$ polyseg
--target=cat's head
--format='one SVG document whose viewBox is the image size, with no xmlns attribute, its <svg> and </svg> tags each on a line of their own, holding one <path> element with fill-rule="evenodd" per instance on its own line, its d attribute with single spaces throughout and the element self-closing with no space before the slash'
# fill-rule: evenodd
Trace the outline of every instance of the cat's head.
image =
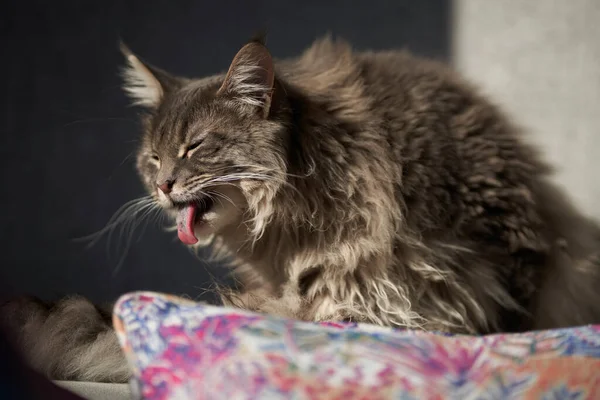
<svg viewBox="0 0 600 400">
<path fill-rule="evenodd" d="M 128 65 L 124 72 L 126 91 L 136 104 L 145 107 L 143 139 L 137 155 L 137 168 L 147 190 L 177 223 L 179 239 L 186 244 L 192 244 L 232 228 L 247 227 L 249 234 L 260 235 L 270 217 L 272 200 L 285 178 L 287 132 L 280 112 L 276 111 L 276 82 L 272 57 L 262 42 L 254 41 L 244 46 L 234 58 L 226 75 L 196 80 L 176 77 L 143 62 L 123 46 Z"/>
</svg>

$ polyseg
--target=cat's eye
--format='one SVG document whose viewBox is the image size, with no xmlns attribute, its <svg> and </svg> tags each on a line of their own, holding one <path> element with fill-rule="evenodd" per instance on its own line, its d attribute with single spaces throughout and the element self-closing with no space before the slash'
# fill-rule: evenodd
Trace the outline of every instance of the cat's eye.
<svg viewBox="0 0 600 400">
<path fill-rule="evenodd" d="M 156 153 L 152 153 L 150 156 L 150 160 L 154 162 L 154 163 L 158 163 L 160 162 L 160 158 L 159 157 Z"/>
<path fill-rule="evenodd" d="M 199 141 L 194 142 L 187 147 L 185 152 L 185 156 L 188 157 L 191 155 L 190 153 L 197 149 L 202 143 L 202 140 L 197 140 Z"/>
</svg>

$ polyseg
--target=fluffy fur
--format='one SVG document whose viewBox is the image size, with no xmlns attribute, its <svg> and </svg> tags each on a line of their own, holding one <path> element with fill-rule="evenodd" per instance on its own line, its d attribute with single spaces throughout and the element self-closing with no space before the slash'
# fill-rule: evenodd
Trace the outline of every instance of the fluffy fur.
<svg viewBox="0 0 600 400">
<path fill-rule="evenodd" d="M 126 382 L 131 373 L 111 325 L 111 313 L 95 306 L 85 299 L 78 296 L 71 296 L 53 304 L 26 297 L 10 301 L 0 307 L 2 321 L 12 332 L 16 333 L 16 341 L 28 362 L 36 369 L 50 378 L 64 380 L 74 380 L 100 382 Z"/>
<path fill-rule="evenodd" d="M 195 226 L 195 236 L 233 258 L 232 266 L 243 285 L 241 291 L 221 290 L 224 304 L 311 321 L 352 320 L 382 325 L 473 334 L 559 327 L 600 322 L 600 231 L 597 225 L 579 214 L 560 191 L 548 181 L 550 171 L 520 132 L 497 108 L 446 67 L 399 52 L 355 52 L 345 43 L 327 38 L 317 42 L 297 59 L 274 61 L 261 41 L 250 42 L 236 55 L 227 73 L 203 79 L 178 79 L 144 63 L 127 51 L 126 90 L 138 104 L 146 105 L 145 130 L 137 161 L 138 171 L 150 195 L 173 217 L 191 201 L 209 205 Z M 72 357 L 67 359 L 68 371 L 83 371 L 89 365 L 78 366 Z M 157 187 L 169 183 L 168 193 Z"/>
</svg>

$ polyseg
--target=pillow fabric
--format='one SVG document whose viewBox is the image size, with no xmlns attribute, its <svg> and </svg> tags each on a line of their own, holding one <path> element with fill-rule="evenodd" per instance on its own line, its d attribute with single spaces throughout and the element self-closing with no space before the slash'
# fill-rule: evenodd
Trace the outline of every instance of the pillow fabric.
<svg viewBox="0 0 600 400">
<path fill-rule="evenodd" d="M 121 297 L 114 308 L 114 322 L 122 346 L 134 371 L 133 390 L 144 399 L 463 399 L 501 399 L 505 398 L 550 399 L 600 399 L 600 325 L 526 333 L 482 336 L 454 336 L 357 324 L 309 323 L 256 314 L 235 309 L 205 305 L 172 296 L 148 292 L 136 292 Z"/>
</svg>

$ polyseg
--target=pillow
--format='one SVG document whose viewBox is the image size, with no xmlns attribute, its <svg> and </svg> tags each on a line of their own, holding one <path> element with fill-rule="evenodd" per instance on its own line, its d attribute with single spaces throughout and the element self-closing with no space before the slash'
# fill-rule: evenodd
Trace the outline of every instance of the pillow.
<svg viewBox="0 0 600 400">
<path fill-rule="evenodd" d="M 121 344 L 134 371 L 132 383 L 135 392 L 145 399 L 476 399 L 523 398 L 548 399 L 600 399 L 600 325 L 536 332 L 482 336 L 454 336 L 357 324 L 309 323 L 256 314 L 240 310 L 206 305 L 167 295 L 148 292 L 136 292 L 121 297 L 115 307 L 114 321 Z"/>
</svg>

